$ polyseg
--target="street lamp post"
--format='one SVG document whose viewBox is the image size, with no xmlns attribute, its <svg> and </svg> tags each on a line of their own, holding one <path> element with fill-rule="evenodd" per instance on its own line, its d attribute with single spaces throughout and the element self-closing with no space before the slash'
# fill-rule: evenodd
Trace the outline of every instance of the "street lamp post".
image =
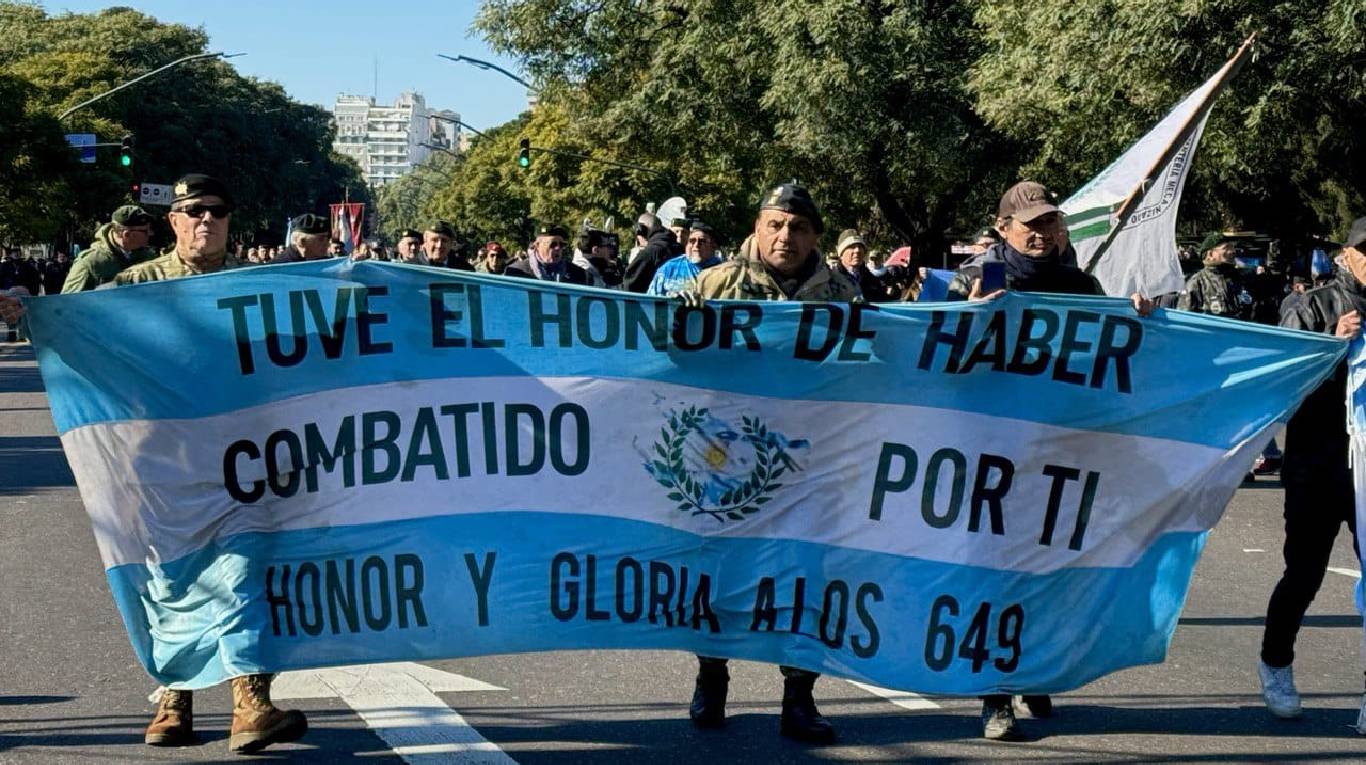
<svg viewBox="0 0 1366 765">
<path fill-rule="evenodd" d="M 490 62 L 461 55 L 452 56 L 443 54 L 436 54 L 440 57 L 458 63 L 467 63 L 487 71 L 495 71 L 518 83 L 533 93 L 539 93 L 539 89 L 531 85 L 520 77 L 497 65 Z"/>
<path fill-rule="evenodd" d="M 63 120 L 76 111 L 143 80 L 186 62 L 199 59 L 214 58 L 229 58 L 243 55 L 245 54 L 228 54 L 220 52 L 190 55 L 180 58 L 97 95 L 66 110 L 59 116 L 59 120 Z"/>
<path fill-rule="evenodd" d="M 450 122 L 466 129 L 480 137 L 484 137 L 484 133 L 470 125 L 458 119 L 447 117 L 434 113 L 429 116 L 440 121 Z"/>
</svg>

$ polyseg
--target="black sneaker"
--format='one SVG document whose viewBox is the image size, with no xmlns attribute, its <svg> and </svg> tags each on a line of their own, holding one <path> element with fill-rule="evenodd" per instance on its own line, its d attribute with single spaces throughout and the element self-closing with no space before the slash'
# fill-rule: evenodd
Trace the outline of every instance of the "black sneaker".
<svg viewBox="0 0 1366 765">
<path fill-rule="evenodd" d="M 1011 702 L 1008 698 L 1004 704 L 996 704 L 989 702 L 984 702 L 982 714 L 983 728 L 983 738 L 990 740 L 1012 742 L 1025 740 L 1024 734 L 1016 719 Z"/>
</svg>

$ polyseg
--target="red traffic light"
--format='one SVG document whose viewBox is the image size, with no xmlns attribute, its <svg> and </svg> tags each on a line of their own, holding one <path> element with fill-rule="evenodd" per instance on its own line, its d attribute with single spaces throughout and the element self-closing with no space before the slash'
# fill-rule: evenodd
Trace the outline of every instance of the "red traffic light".
<svg viewBox="0 0 1366 765">
<path fill-rule="evenodd" d="M 140 183 L 132 183 L 131 186 L 131 191 L 132 195 L 136 198 L 140 195 Z"/>
</svg>

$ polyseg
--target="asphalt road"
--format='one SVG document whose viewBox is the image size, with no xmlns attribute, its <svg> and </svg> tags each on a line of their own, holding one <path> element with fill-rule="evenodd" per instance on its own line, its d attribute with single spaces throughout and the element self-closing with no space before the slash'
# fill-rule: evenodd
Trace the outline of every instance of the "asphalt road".
<svg viewBox="0 0 1366 765">
<path fill-rule="evenodd" d="M 1057 699 L 1057 718 L 1024 723 L 1035 740 L 1018 745 L 983 742 L 975 699 L 933 698 L 909 710 L 847 682 L 824 677 L 816 686 L 820 708 L 839 727 L 840 744 L 805 748 L 777 735 L 781 680 L 773 666 L 732 663 L 731 722 L 725 731 L 694 731 L 685 714 L 696 664 L 690 655 L 667 652 L 571 652 L 507 656 L 429 663 L 433 666 L 506 689 L 440 694 L 475 730 L 520 763 L 614 763 L 626 760 L 667 763 L 844 761 L 961 763 L 993 760 L 1071 762 L 1363 762 L 1366 740 L 1351 729 L 1362 690 L 1362 626 L 1351 599 L 1358 566 L 1344 528 L 1327 579 L 1300 638 L 1296 673 L 1307 711 L 1300 721 L 1276 721 L 1261 705 L 1255 670 L 1266 598 L 1279 573 L 1282 492 L 1274 479 L 1241 489 L 1208 543 L 1167 663 L 1117 673 Z M 200 693 L 195 704 L 200 746 L 167 750 L 144 747 L 141 732 L 153 711 L 145 696 L 155 687 L 135 660 L 110 595 L 85 514 L 50 419 L 37 370 L 27 346 L 0 344 L 0 762 L 241 761 L 226 750 L 230 705 L 226 687 Z M 298 744 L 271 749 L 262 757 L 332 763 L 357 756 L 387 762 L 402 761 L 344 702 L 336 698 L 288 701 L 308 712 L 312 731 Z M 428 761 L 419 749 L 410 762 Z"/>
</svg>

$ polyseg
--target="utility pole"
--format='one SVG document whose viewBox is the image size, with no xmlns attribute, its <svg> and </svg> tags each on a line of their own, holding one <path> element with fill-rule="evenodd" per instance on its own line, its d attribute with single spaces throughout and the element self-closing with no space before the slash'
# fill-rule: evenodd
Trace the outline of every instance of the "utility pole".
<svg viewBox="0 0 1366 765">
<path fill-rule="evenodd" d="M 59 115 L 59 120 L 63 120 L 76 111 L 157 74 L 189 61 L 210 58 L 231 58 L 246 54 L 227 54 L 220 52 L 191 55 L 183 57 L 137 77 L 127 82 L 110 89 L 67 109 Z"/>
</svg>

